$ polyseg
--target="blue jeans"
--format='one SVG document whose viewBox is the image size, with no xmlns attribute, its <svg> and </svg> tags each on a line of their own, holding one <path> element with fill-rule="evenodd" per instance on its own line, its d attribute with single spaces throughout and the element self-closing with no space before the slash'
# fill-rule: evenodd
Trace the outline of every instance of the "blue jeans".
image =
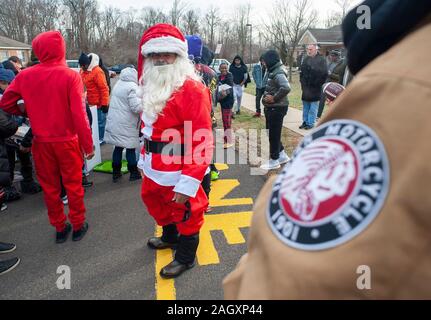
<svg viewBox="0 0 431 320">
<path fill-rule="evenodd" d="M 97 111 L 98 120 L 99 138 L 99 142 L 102 142 L 104 138 L 106 122 L 106 114 L 102 112 L 100 108 L 98 108 Z"/>
<path fill-rule="evenodd" d="M 136 152 L 135 149 L 126 149 L 126 158 L 129 166 L 136 166 L 137 164 Z M 122 156 L 123 150 L 125 148 L 119 147 L 115 147 L 113 153 L 113 164 L 121 164 L 122 160 Z"/>
<path fill-rule="evenodd" d="M 319 105 L 319 101 L 310 102 L 306 101 L 303 101 L 303 122 L 305 122 L 307 126 L 313 127 L 316 121 Z"/>
</svg>

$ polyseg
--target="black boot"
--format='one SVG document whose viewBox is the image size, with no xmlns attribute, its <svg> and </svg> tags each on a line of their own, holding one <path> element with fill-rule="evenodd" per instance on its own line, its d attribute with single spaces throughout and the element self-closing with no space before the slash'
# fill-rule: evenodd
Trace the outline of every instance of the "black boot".
<svg viewBox="0 0 431 320">
<path fill-rule="evenodd" d="M 130 173 L 129 181 L 135 181 L 143 179 L 137 167 L 137 165 L 128 165 L 128 169 Z"/>
<path fill-rule="evenodd" d="M 163 229 L 162 237 L 153 237 L 149 239 L 147 244 L 151 249 L 160 250 L 164 249 L 171 248 L 175 249 L 177 245 L 179 240 L 176 225 L 172 224 L 166 226 L 164 226 Z"/>
<path fill-rule="evenodd" d="M 192 268 L 195 266 L 196 254 L 199 243 L 199 233 L 191 236 L 180 236 L 178 246 L 175 255 L 175 259 L 169 264 L 163 268 L 160 272 L 160 276 L 167 279 L 174 278 L 178 277 L 187 270 Z"/>
<path fill-rule="evenodd" d="M 5 200 L 6 202 L 10 202 L 15 201 L 21 199 L 21 193 L 13 186 L 9 186 L 4 188 L 5 190 Z"/>
<path fill-rule="evenodd" d="M 41 186 L 33 180 L 29 181 L 25 181 L 25 180 L 20 182 L 21 190 L 22 193 L 29 194 L 35 194 L 41 192 L 42 190 Z"/>
<path fill-rule="evenodd" d="M 121 163 L 119 164 L 112 163 L 113 173 L 113 181 L 114 183 L 118 182 L 121 177 L 122 177 L 121 168 L 122 167 Z"/>
</svg>

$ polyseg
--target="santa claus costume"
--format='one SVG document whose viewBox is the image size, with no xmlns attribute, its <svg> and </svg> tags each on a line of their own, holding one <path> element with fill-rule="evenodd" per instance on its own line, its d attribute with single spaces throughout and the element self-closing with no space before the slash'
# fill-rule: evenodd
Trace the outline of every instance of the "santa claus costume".
<svg viewBox="0 0 431 320">
<path fill-rule="evenodd" d="M 188 48 L 184 35 L 174 26 L 167 24 L 157 24 L 146 31 L 141 39 L 138 61 L 138 75 L 144 110 L 142 114 L 144 144 L 138 165 L 144 175 L 141 195 L 149 213 L 163 229 L 162 237 L 149 238 L 148 246 L 153 249 L 176 248 L 175 259 L 161 270 L 160 275 L 165 278 L 174 278 L 194 266 L 199 239 L 199 232 L 204 222 L 204 213 L 208 206 L 208 200 L 202 187 L 201 182 L 212 159 L 213 147 L 212 125 L 210 117 L 211 106 L 210 93 L 194 70 L 194 66 L 188 59 Z M 172 64 L 157 65 L 153 63 L 151 55 L 173 53 L 177 56 Z M 178 195 L 187 196 L 185 203 L 173 199 Z"/>
</svg>

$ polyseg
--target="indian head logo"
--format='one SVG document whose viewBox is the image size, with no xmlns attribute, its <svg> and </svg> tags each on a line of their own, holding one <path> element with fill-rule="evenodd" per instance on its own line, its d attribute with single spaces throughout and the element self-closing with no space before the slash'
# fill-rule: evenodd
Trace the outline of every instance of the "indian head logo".
<svg viewBox="0 0 431 320">
<path fill-rule="evenodd" d="M 389 171 L 387 157 L 381 141 L 371 129 L 360 123 L 348 120 L 338 120 L 327 123 L 320 127 L 303 141 L 296 151 L 292 162 L 286 166 L 283 172 L 275 182 L 268 212 L 268 221 L 275 234 L 285 243 L 296 248 L 307 250 L 320 250 L 327 249 L 348 241 L 366 228 L 377 215 L 386 197 L 389 178 Z"/>
</svg>

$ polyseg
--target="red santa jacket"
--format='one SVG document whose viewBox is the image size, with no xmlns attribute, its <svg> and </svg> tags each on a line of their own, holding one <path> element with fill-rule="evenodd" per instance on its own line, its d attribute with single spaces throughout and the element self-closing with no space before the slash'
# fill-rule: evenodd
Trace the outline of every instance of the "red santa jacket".
<svg viewBox="0 0 431 320">
<path fill-rule="evenodd" d="M 164 186 L 175 186 L 174 191 L 191 197 L 195 197 L 207 169 L 212 160 L 213 148 L 213 142 L 212 125 L 210 115 L 211 107 L 209 90 L 204 84 L 194 80 L 188 79 L 179 90 L 174 93 L 157 119 L 154 123 L 143 113 L 142 115 L 143 125 L 142 133 L 147 140 L 159 141 L 185 145 L 185 156 L 170 156 L 158 154 L 146 153 L 144 147 L 141 152 L 140 160 L 138 165 L 144 172 L 146 176 L 158 184 Z"/>
<path fill-rule="evenodd" d="M 79 74 L 67 67 L 65 59 L 66 49 L 64 39 L 58 31 L 50 31 L 39 35 L 33 40 L 32 47 L 35 54 L 39 59 L 41 63 L 25 70 L 21 71 L 5 92 L 0 102 L 0 108 L 8 113 L 16 115 L 23 115 L 15 103 L 22 98 L 25 102 L 26 112 L 30 120 L 35 142 L 63 142 L 78 139 L 84 152 L 88 154 L 93 151 L 93 142 L 88 119 L 83 98 L 83 85 Z"/>
</svg>

